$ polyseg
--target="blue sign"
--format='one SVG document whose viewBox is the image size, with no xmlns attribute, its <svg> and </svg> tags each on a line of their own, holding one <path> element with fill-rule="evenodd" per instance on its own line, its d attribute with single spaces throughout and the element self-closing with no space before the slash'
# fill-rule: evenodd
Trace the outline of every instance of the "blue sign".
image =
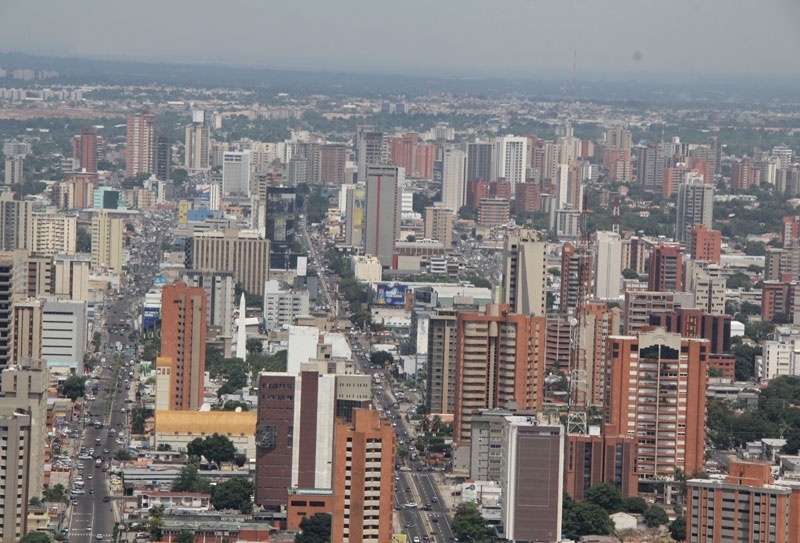
<svg viewBox="0 0 800 543">
<path fill-rule="evenodd" d="M 166 280 L 163 276 L 157 275 L 156 277 L 155 275 L 153 282 L 154 286 L 162 286 L 166 285 Z"/>
<path fill-rule="evenodd" d="M 375 305 L 400 306 L 404 306 L 406 298 L 407 285 L 388 283 L 378 283 L 376 289 Z"/>
</svg>

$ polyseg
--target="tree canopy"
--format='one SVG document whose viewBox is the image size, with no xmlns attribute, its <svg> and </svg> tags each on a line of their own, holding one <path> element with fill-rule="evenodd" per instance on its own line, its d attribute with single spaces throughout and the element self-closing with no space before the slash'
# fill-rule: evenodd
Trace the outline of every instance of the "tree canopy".
<svg viewBox="0 0 800 543">
<path fill-rule="evenodd" d="M 393 363 L 394 359 L 392 355 L 388 352 L 384 351 L 376 351 L 370 354 L 370 363 L 374 365 L 381 366 L 389 365 Z"/>
<path fill-rule="evenodd" d="M 675 541 L 682 542 L 686 540 L 686 520 L 684 516 L 680 516 L 670 523 L 669 528 L 670 535 Z"/>
<path fill-rule="evenodd" d="M 32 531 L 27 534 L 20 539 L 20 543 L 50 543 L 52 540 L 50 536 L 47 532 L 41 531 Z"/>
<path fill-rule="evenodd" d="M 68 398 L 74 402 L 79 398 L 84 396 L 85 392 L 85 386 L 87 378 L 79 375 L 70 375 L 61 386 L 59 391 L 61 395 Z"/>
<path fill-rule="evenodd" d="M 663 508 L 656 506 L 651 506 L 644 514 L 644 520 L 648 527 L 658 527 L 667 524 L 669 520 L 667 513 Z"/>
<path fill-rule="evenodd" d="M 608 535 L 613 532 L 614 526 L 606 510 L 596 504 L 586 501 L 580 503 L 573 500 L 568 496 L 564 495 L 562 530 L 565 536 L 568 538 L 576 540 L 585 535 Z"/>
<path fill-rule="evenodd" d="M 310 517 L 306 517 L 301 521 L 300 526 L 301 532 L 296 535 L 295 539 L 295 543 L 329 543 L 331 540 L 332 515 L 325 513 L 316 513 Z"/>
<path fill-rule="evenodd" d="M 608 483 L 600 483 L 591 488 L 586 491 L 586 501 L 594 504 L 602 508 L 609 514 L 623 510 L 623 499 L 620 491 L 614 486 Z"/>
<path fill-rule="evenodd" d="M 474 503 L 467 503 L 458 508 L 453 518 L 451 525 L 454 535 L 462 541 L 467 541 L 471 543 L 488 543 L 495 534 L 495 530 L 489 526 L 487 522 L 480 514 L 477 507 Z"/>
<path fill-rule="evenodd" d="M 187 453 L 193 457 L 204 457 L 210 462 L 218 465 L 224 462 L 228 462 L 233 461 L 237 452 L 235 446 L 228 437 L 215 432 L 213 435 L 202 438 L 196 438 L 187 445 Z"/>
<path fill-rule="evenodd" d="M 172 490 L 176 492 L 186 492 L 211 493 L 211 486 L 209 482 L 199 476 L 196 461 L 190 461 L 181 469 L 177 478 L 173 481 Z"/>
<path fill-rule="evenodd" d="M 230 510 L 235 509 L 244 513 L 248 513 L 252 512 L 253 506 L 251 498 L 254 490 L 253 484 L 249 479 L 241 478 L 234 478 L 226 481 L 215 486 L 212 493 L 211 500 L 212 505 L 218 510 Z"/>
</svg>

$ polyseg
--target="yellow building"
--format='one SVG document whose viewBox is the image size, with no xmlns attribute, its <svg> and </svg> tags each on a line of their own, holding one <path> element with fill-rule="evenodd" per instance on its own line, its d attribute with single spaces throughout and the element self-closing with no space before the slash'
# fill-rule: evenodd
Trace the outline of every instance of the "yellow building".
<svg viewBox="0 0 800 543">
<path fill-rule="evenodd" d="M 245 454 L 250 459 L 254 459 L 256 454 L 255 441 L 255 435 L 257 420 L 257 411 L 242 412 L 220 411 L 172 411 L 156 410 L 155 415 L 155 438 L 156 448 L 163 443 L 169 444 L 175 451 L 185 451 L 188 444 L 196 438 L 210 436 L 216 433 L 227 436 L 232 442 L 238 451 Z"/>
</svg>

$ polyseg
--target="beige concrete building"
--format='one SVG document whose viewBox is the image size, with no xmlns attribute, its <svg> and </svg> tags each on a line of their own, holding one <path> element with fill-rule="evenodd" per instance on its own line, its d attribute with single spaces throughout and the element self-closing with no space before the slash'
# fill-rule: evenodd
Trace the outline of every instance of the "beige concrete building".
<svg viewBox="0 0 800 543">
<path fill-rule="evenodd" d="M 123 219 L 111 217 L 107 212 L 101 210 L 93 215 L 91 235 L 92 239 L 92 257 L 91 264 L 93 269 L 108 269 L 118 274 L 122 272 L 123 258 L 123 234 L 124 224 Z"/>
<path fill-rule="evenodd" d="M 443 244 L 445 251 L 452 249 L 453 219 L 454 215 L 452 210 L 442 207 L 429 207 L 425 209 L 424 222 L 424 238 L 438 240 Z"/>
<path fill-rule="evenodd" d="M 257 411 L 238 412 L 224 411 L 210 411 L 206 412 L 190 411 L 173 411 L 161 410 L 157 408 L 155 414 L 155 442 L 157 446 L 163 443 L 171 445 L 172 450 L 185 451 L 189 443 L 194 439 L 199 437 L 203 438 L 217 433 L 228 437 L 239 452 L 245 454 L 250 460 L 256 457 L 255 435 L 257 418 Z"/>
<path fill-rule="evenodd" d="M 10 364 L 19 365 L 22 361 L 32 358 L 42 358 L 42 336 L 43 304 L 40 300 L 28 299 L 30 300 L 17 302 L 13 304 L 12 344 Z"/>
<path fill-rule="evenodd" d="M 59 253 L 72 253 L 76 252 L 77 230 L 77 216 L 47 212 L 43 213 L 33 213 L 32 218 L 32 239 L 29 247 L 31 252 L 50 256 Z"/>
<path fill-rule="evenodd" d="M 537 316 L 544 316 L 546 307 L 546 241 L 540 238 L 539 234 L 532 230 L 523 230 L 516 234 L 511 234 L 506 237 L 504 249 L 503 303 L 508 304 L 512 313 Z"/>
<path fill-rule="evenodd" d="M 351 270 L 353 271 L 355 279 L 360 282 L 373 283 L 382 281 L 382 267 L 380 262 L 376 257 L 368 255 L 354 255 L 350 257 Z"/>
<path fill-rule="evenodd" d="M 91 262 L 91 258 L 87 255 L 75 254 L 60 254 L 53 257 L 53 294 L 60 297 L 66 297 L 75 301 L 89 301 L 89 278 Z"/>
<path fill-rule="evenodd" d="M 228 271 L 235 273 L 235 282 L 240 283 L 248 293 L 263 295 L 265 281 L 269 279 L 270 240 L 261 238 L 257 232 L 228 229 L 224 231 L 212 231 L 194 234 L 188 242 L 190 244 L 185 263 L 187 269 L 202 271 Z"/>
</svg>

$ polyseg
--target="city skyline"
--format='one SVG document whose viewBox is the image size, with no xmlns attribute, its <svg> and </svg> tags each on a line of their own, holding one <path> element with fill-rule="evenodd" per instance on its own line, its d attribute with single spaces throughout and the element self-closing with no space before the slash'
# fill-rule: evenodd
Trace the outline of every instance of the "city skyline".
<svg viewBox="0 0 800 543">
<path fill-rule="evenodd" d="M 495 4 L 447 0 L 431 4 L 413 0 L 402 10 L 389 10 L 379 5 L 361 5 L 351 0 L 333 3 L 249 5 L 237 1 L 231 9 L 221 10 L 180 2 L 158 4 L 159 18 L 148 17 L 156 3 L 145 0 L 137 11 L 121 10 L 95 0 L 81 0 L 81 11 L 103 13 L 103 25 L 83 17 L 66 26 L 77 6 L 56 4 L 44 12 L 24 3 L 8 4 L 0 8 L 0 50 L 59 56 L 264 67 L 286 69 L 464 77 L 535 77 L 555 72 L 584 74 L 605 73 L 621 75 L 673 74 L 724 75 L 800 75 L 791 55 L 800 43 L 791 26 L 800 16 L 800 6 L 790 0 L 772 0 L 766 5 L 751 1 L 732 10 L 720 0 L 701 3 L 684 0 L 667 4 L 631 3 L 616 0 L 595 4 L 579 0 L 547 4 L 530 0 L 509 0 L 499 10 Z M 740 37 L 752 34 L 754 28 L 770 28 L 770 40 L 745 40 Z"/>
</svg>

